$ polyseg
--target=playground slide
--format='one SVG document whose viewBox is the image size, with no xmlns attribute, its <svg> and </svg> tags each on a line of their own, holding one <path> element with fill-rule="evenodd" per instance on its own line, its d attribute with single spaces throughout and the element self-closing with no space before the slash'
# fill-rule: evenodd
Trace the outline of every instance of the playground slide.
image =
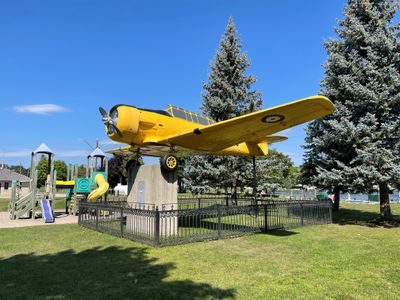
<svg viewBox="0 0 400 300">
<path fill-rule="evenodd" d="M 107 192 L 109 187 L 109 183 L 107 182 L 102 174 L 97 174 L 94 179 L 94 180 L 98 186 L 98 188 L 92 191 L 88 196 L 87 201 L 90 202 L 94 202 L 102 196 Z"/>
<path fill-rule="evenodd" d="M 54 219 L 51 206 L 49 201 L 48 199 L 45 199 L 41 200 L 42 213 L 42 217 L 46 224 L 47 223 L 53 223 L 54 221 Z"/>
</svg>

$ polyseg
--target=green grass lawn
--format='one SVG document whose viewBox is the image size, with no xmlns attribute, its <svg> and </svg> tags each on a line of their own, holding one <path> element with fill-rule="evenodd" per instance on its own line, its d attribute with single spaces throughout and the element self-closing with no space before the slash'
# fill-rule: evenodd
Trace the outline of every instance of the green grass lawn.
<svg viewBox="0 0 400 300">
<path fill-rule="evenodd" d="M 0 230 L 0 299 L 22 299 L 31 298 L 62 299 L 67 298 L 90 299 L 218 299 L 222 298 L 249 299 L 398 299 L 400 292 L 400 228 L 379 228 L 364 226 L 367 219 L 377 217 L 378 205 L 358 205 L 344 204 L 342 211 L 334 215 L 335 224 L 313 226 L 268 234 L 257 234 L 239 238 L 197 243 L 161 248 L 151 248 L 138 243 L 104 234 L 75 225 L 54 225 Z M 400 208 L 398 204 L 392 206 L 394 212 L 399 218 Z"/>
</svg>

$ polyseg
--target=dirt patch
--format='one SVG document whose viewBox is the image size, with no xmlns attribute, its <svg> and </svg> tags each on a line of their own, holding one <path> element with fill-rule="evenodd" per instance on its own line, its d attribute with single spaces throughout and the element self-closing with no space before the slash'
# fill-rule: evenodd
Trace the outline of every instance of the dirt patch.
<svg viewBox="0 0 400 300">
<path fill-rule="evenodd" d="M 45 223 L 41 217 L 37 217 L 33 220 L 29 218 L 14 220 L 10 220 L 8 212 L 0 212 L 0 228 L 10 228 L 21 227 L 40 226 L 44 225 L 49 226 L 55 224 L 67 224 L 78 223 L 78 217 L 66 214 L 61 211 L 55 211 L 55 223 Z"/>
</svg>

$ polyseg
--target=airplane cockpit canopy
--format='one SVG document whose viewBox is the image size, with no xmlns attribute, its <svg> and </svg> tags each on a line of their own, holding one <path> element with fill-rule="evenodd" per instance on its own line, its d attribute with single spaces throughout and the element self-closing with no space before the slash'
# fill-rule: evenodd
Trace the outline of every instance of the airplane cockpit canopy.
<svg viewBox="0 0 400 300">
<path fill-rule="evenodd" d="M 176 106 L 168 105 L 166 109 L 166 110 L 171 116 L 199 124 L 204 125 L 209 125 L 215 123 L 215 121 L 207 117 L 201 115 L 197 113 L 191 112 Z"/>
</svg>

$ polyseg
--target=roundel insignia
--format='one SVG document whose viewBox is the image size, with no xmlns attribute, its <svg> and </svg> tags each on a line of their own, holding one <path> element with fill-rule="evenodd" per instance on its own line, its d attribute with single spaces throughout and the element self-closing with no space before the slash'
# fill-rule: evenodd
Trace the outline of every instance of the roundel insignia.
<svg viewBox="0 0 400 300">
<path fill-rule="evenodd" d="M 260 120 L 263 122 L 266 123 L 276 123 L 281 121 L 285 119 L 286 118 L 282 115 L 269 115 L 264 117 Z"/>
</svg>

